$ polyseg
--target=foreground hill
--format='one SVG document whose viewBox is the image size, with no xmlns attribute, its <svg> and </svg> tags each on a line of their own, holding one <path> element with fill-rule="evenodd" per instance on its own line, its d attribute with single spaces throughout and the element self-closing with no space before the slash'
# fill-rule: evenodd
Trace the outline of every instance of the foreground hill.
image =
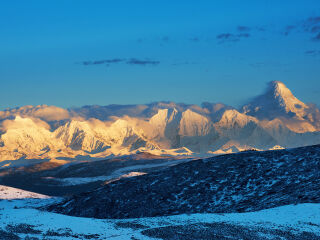
<svg viewBox="0 0 320 240">
<path fill-rule="evenodd" d="M 13 167 L 0 169 L 0 184 L 52 196 L 64 196 L 91 190 L 101 186 L 106 181 L 113 181 L 120 178 L 130 177 L 147 173 L 190 160 L 189 158 L 184 158 L 157 156 L 145 153 L 140 153 L 135 155 L 116 157 L 109 159 L 90 161 L 74 162 L 62 165 L 59 163 L 50 161 L 46 162 L 32 164 L 25 166 Z"/>
<path fill-rule="evenodd" d="M 166 169 L 140 176 L 121 180 L 107 184 L 95 190 L 70 197 L 60 204 L 52 205 L 48 210 L 75 216 L 102 218 L 128 218 L 160 216 L 187 213 L 225 213 L 254 211 L 291 204 L 306 203 L 320 203 L 320 192 L 319 188 L 320 180 L 320 145 L 292 149 L 260 152 L 251 151 L 234 154 L 224 155 L 211 158 L 183 163 Z"/>
<path fill-rule="evenodd" d="M 54 199 L 43 199 L 39 200 L 33 199 L 23 200 L 0 200 L 0 224 L 0 236 L 1 240 L 25 239 L 62 239 L 66 240 L 83 239 L 106 239 L 110 240 L 137 239 L 150 240 L 159 239 L 168 240 L 177 239 L 192 240 L 196 239 L 207 240 L 237 240 L 241 239 L 252 240 L 268 240 L 272 239 L 291 240 L 312 240 L 319 239 L 320 235 L 320 204 L 301 204 L 284 206 L 255 212 L 245 213 L 213 214 L 186 214 L 164 217 L 129 219 L 107 219 L 81 218 L 37 210 L 39 207 L 54 201 Z"/>
</svg>

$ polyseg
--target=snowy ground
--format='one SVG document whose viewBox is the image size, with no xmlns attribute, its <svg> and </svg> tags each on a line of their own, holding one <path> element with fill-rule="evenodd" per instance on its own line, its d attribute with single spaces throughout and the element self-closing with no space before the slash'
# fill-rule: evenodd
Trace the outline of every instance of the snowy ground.
<svg viewBox="0 0 320 240">
<path fill-rule="evenodd" d="M 0 233 L 1 239 L 16 239 L 30 237 L 36 237 L 33 239 L 160 239 L 173 239 L 173 235 L 177 239 L 196 239 L 210 239 L 214 236 L 218 239 L 241 239 L 239 233 L 250 237 L 245 239 L 258 239 L 252 236 L 252 231 L 255 234 L 259 233 L 259 239 L 275 239 L 276 236 L 282 236 L 276 239 L 320 239 L 320 204 L 309 204 L 291 205 L 249 213 L 215 214 L 201 214 L 179 215 L 163 217 L 118 220 L 82 218 L 69 216 L 37 210 L 34 208 L 59 200 L 54 198 L 48 199 L 31 199 L 9 200 L 0 200 Z M 213 235 L 207 234 L 219 230 Z M 192 228 L 192 232 L 187 232 Z"/>
<path fill-rule="evenodd" d="M 49 198 L 48 196 L 36 193 L 23 190 L 6 186 L 0 185 L 0 199 L 16 199 L 35 198 Z"/>
<path fill-rule="evenodd" d="M 105 176 L 89 177 L 85 177 L 61 178 L 46 178 L 49 179 L 54 180 L 61 183 L 64 186 L 70 186 L 84 184 L 92 182 L 101 181 L 105 181 L 108 183 L 119 180 L 122 178 L 126 178 L 143 175 L 147 173 L 141 172 L 129 172 L 128 174 L 124 174 L 117 177 L 115 175 Z"/>
<path fill-rule="evenodd" d="M 138 172 L 141 170 L 145 169 L 149 169 L 161 167 L 168 167 L 176 165 L 185 162 L 193 160 L 195 160 L 191 158 L 186 158 L 188 159 L 184 159 L 167 161 L 160 163 L 155 163 L 141 164 L 124 167 L 118 169 L 111 173 L 110 175 L 106 176 L 84 177 L 78 177 L 60 178 L 50 177 L 46 178 L 57 182 L 64 186 L 70 186 L 89 183 L 91 182 L 102 181 L 106 181 L 110 182 L 121 179 L 121 178 L 125 178 L 137 176 L 145 174 L 144 172 Z"/>
</svg>

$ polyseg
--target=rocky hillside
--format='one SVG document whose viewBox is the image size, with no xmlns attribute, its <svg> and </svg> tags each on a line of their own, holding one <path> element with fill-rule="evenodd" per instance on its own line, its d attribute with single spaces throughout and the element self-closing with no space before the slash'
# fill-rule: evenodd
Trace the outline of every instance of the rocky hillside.
<svg viewBox="0 0 320 240">
<path fill-rule="evenodd" d="M 173 157 L 157 156 L 146 153 L 140 153 L 135 155 L 116 157 L 109 159 L 90 161 L 75 162 L 67 164 L 50 161 L 32 164 L 24 166 L 5 168 L 0 169 L 0 184 L 52 196 L 63 196 L 92 190 L 100 186 L 106 181 L 113 181 L 121 178 L 144 174 L 183 162 L 189 161 L 192 159 Z"/>
<path fill-rule="evenodd" d="M 254 211 L 291 204 L 304 203 L 320 203 L 320 145 L 284 150 L 267 151 L 263 152 L 251 151 L 219 156 L 211 158 L 183 163 L 166 169 L 140 176 L 121 180 L 107 184 L 93 191 L 79 194 L 71 197 L 59 204 L 51 206 L 49 210 L 74 216 L 104 218 L 127 218 L 148 217 L 189 213 L 225 213 Z"/>
</svg>

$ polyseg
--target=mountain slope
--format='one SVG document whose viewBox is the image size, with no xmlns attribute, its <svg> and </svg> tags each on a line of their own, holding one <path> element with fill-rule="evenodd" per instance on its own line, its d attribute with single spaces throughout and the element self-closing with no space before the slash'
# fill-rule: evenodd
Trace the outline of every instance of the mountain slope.
<svg viewBox="0 0 320 240">
<path fill-rule="evenodd" d="M 63 126 L 59 127 L 54 133 L 55 137 L 59 139 L 63 142 L 65 146 L 69 147 L 74 150 L 82 150 L 91 152 L 94 151 L 99 151 L 103 150 L 106 146 L 103 142 L 96 138 L 94 133 L 87 122 L 77 121 L 73 120 L 69 122 L 68 122 Z"/>
<path fill-rule="evenodd" d="M 257 97 L 247 105 L 243 106 L 244 113 L 258 117 L 260 119 L 272 119 L 279 116 L 292 117 L 301 120 L 305 117 L 307 113 L 306 113 L 309 107 L 294 96 L 290 90 L 285 86 L 285 84 L 279 81 L 274 81 L 269 83 L 269 86 L 264 94 Z"/>
<path fill-rule="evenodd" d="M 171 148 L 175 148 L 179 146 L 179 139 L 178 135 L 179 129 L 179 123 L 181 118 L 181 114 L 177 109 L 173 108 L 174 109 L 159 109 L 158 112 L 149 119 L 149 123 L 151 126 L 152 131 L 151 136 L 151 138 L 158 142 L 164 147 Z"/>
<path fill-rule="evenodd" d="M 262 152 L 252 151 L 235 154 L 224 155 L 212 158 L 183 163 L 164 170 L 128 179 L 124 179 L 108 184 L 93 191 L 84 193 L 71 197 L 60 204 L 52 205 L 49 210 L 74 216 L 104 218 L 125 218 L 148 217 L 188 213 L 219 213 L 255 211 L 289 204 L 306 203 L 320 203 L 320 191 L 318 187 L 320 183 L 320 145 L 312 146 L 287 150 L 269 151 Z"/>
<path fill-rule="evenodd" d="M 27 191 L 20 189 L 0 185 L 0 199 L 16 199 L 35 198 L 49 198 L 49 196 L 44 195 L 32 192 Z"/>
<path fill-rule="evenodd" d="M 27 118 L 21 118 L 20 116 L 16 116 L 15 120 L 7 120 L 5 123 L 7 129 L 5 133 L 1 135 L 0 142 L 2 143 L 2 147 L 0 147 L 0 160 L 18 159 L 23 157 L 34 158 L 44 158 L 51 157 L 50 153 L 57 151 L 64 148 L 63 143 L 56 139 L 52 133 L 44 126 L 36 123 L 33 119 Z"/>
</svg>

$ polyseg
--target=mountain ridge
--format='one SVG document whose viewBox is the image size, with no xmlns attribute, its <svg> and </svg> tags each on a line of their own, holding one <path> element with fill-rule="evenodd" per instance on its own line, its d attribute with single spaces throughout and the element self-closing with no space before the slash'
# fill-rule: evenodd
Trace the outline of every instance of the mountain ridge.
<svg viewBox="0 0 320 240">
<path fill-rule="evenodd" d="M 0 111 L 0 161 L 22 159 L 43 159 L 76 158 L 80 156 L 96 158 L 106 157 L 112 155 L 124 155 L 139 152 L 148 152 L 159 155 L 200 154 L 217 154 L 235 152 L 250 149 L 266 150 L 271 149 L 296 147 L 320 143 L 320 110 L 314 105 L 307 105 L 294 96 L 284 83 L 278 81 L 274 81 L 268 84 L 266 91 L 239 109 L 219 103 L 215 104 L 204 103 L 200 106 L 189 104 L 180 104 L 172 102 L 159 102 L 143 105 L 130 105 L 86 106 L 75 109 L 64 109 L 53 106 L 39 105 L 34 107 L 28 106 Z"/>
</svg>

